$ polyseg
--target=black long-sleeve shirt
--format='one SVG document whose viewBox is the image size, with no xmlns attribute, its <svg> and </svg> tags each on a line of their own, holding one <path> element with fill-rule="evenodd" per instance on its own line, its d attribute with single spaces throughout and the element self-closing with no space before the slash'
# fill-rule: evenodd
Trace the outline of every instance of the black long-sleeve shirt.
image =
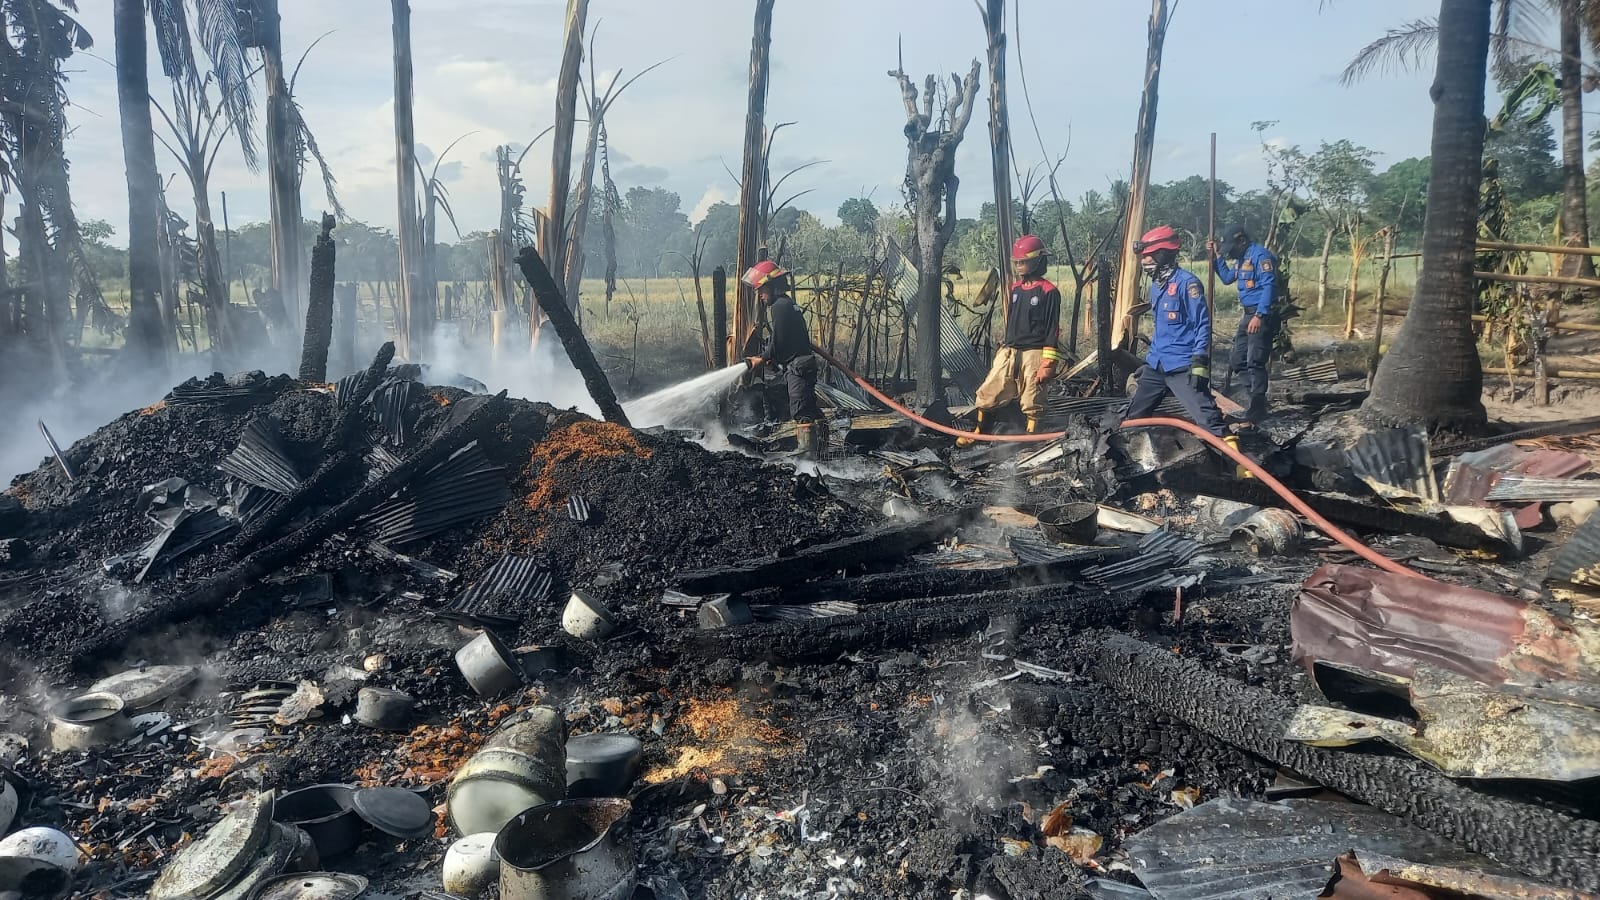
<svg viewBox="0 0 1600 900">
<path fill-rule="evenodd" d="M 787 364 L 798 358 L 813 353 L 813 348 L 804 314 L 794 299 L 786 295 L 780 295 L 769 308 L 770 333 L 763 359 L 769 362 Z"/>
<path fill-rule="evenodd" d="M 1059 325 L 1061 302 L 1060 292 L 1054 284 L 1042 278 L 1035 280 L 1015 283 L 1011 291 L 1007 311 L 1003 344 L 1014 349 L 1033 350 L 1056 347 L 1059 341 Z"/>
</svg>

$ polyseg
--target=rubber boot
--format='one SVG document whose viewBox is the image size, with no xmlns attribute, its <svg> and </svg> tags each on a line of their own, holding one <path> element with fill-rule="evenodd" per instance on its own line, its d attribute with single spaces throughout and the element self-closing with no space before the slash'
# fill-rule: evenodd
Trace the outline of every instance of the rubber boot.
<svg viewBox="0 0 1600 900">
<path fill-rule="evenodd" d="M 1240 479 L 1250 479 L 1255 478 L 1249 470 L 1242 466 L 1235 464 L 1234 469 L 1235 476 Z M 1223 438 L 1224 443 L 1237 452 L 1240 450 L 1238 437 L 1234 435 L 1228 435 Z"/>
<path fill-rule="evenodd" d="M 976 433 L 981 434 L 985 432 L 985 428 L 987 417 L 986 411 L 980 408 L 976 413 L 976 424 L 972 430 Z M 974 446 L 977 442 L 976 437 L 958 437 L 954 445 L 958 448 L 963 449 Z"/>
</svg>

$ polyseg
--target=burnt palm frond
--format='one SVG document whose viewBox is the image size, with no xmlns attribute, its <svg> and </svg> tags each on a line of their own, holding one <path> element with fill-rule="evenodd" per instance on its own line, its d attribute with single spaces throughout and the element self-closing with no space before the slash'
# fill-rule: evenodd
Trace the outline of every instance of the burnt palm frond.
<svg viewBox="0 0 1600 900">
<path fill-rule="evenodd" d="M 1364 79 L 1375 71 L 1414 71 L 1424 64 L 1428 55 L 1436 48 L 1438 37 L 1437 18 L 1423 18 L 1391 29 L 1382 37 L 1362 48 L 1346 67 L 1340 77 L 1340 83 L 1346 87 Z"/>
<path fill-rule="evenodd" d="M 296 142 L 302 152 L 301 164 L 304 165 L 306 155 L 312 157 L 318 165 L 328 201 L 338 221 L 348 221 L 348 216 L 337 195 L 337 181 L 329 164 L 317 144 L 314 136 L 304 118 L 303 113 L 298 103 L 292 102 L 287 105 L 293 120 L 292 127 L 296 134 Z"/>
<path fill-rule="evenodd" d="M 185 0 L 149 0 L 149 13 L 156 33 L 156 44 L 164 76 L 175 82 L 181 80 L 193 84 L 199 81 L 199 67 L 195 59 L 185 7 Z"/>
</svg>

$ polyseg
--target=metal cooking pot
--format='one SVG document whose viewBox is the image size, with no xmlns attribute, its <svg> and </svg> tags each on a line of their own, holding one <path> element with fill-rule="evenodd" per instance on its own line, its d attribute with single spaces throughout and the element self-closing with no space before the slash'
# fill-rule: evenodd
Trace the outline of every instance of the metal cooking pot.
<svg viewBox="0 0 1600 900">
<path fill-rule="evenodd" d="M 496 839 L 495 850 L 500 858 L 500 895 L 503 900 L 620 900 L 631 895 L 637 882 L 631 849 L 614 841 L 613 828 L 632 808 L 628 800 L 608 799 L 570 799 L 525 810 L 506 824 Z"/>
<path fill-rule="evenodd" d="M 1092 544 L 1098 534 L 1098 505 L 1085 502 L 1076 502 L 1044 509 L 1037 514 L 1041 529 L 1048 538 L 1059 543 Z"/>
<path fill-rule="evenodd" d="M 84 694 L 58 704 L 50 710 L 48 727 L 52 748 L 59 750 L 87 750 L 111 744 L 131 734 L 133 729 L 125 713 L 125 702 L 114 694 L 102 692 Z"/>
<path fill-rule="evenodd" d="M 277 822 L 297 826 L 311 836 L 319 860 L 331 859 L 348 852 L 356 847 L 361 837 L 362 823 L 351 807 L 355 789 L 348 785 L 334 784 L 322 784 L 302 788 L 285 794 L 276 800 L 272 818 Z"/>
<path fill-rule="evenodd" d="M 511 717 L 453 776 L 446 796 L 449 822 L 462 836 L 497 831 L 521 811 L 566 797 L 565 745 L 567 724 L 558 709 L 537 707 Z"/>
</svg>

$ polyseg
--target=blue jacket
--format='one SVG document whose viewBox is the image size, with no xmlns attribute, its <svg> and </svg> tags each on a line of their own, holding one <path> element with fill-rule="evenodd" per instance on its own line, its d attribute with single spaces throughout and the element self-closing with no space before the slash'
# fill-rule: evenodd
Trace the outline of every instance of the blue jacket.
<svg viewBox="0 0 1600 900">
<path fill-rule="evenodd" d="M 1160 371 L 1170 373 L 1187 371 L 1195 357 L 1209 360 L 1211 348 L 1211 319 L 1202 284 L 1193 273 L 1178 267 L 1167 281 L 1153 281 L 1150 290 L 1151 315 L 1155 318 L 1151 346 L 1146 359 L 1147 364 Z"/>
<path fill-rule="evenodd" d="M 1238 290 L 1242 306 L 1247 311 L 1265 315 L 1273 311 L 1278 275 L 1278 260 L 1272 253 L 1259 244 L 1251 243 L 1236 267 L 1231 266 L 1220 255 L 1213 263 L 1213 268 L 1224 284 L 1239 284 Z"/>
</svg>

